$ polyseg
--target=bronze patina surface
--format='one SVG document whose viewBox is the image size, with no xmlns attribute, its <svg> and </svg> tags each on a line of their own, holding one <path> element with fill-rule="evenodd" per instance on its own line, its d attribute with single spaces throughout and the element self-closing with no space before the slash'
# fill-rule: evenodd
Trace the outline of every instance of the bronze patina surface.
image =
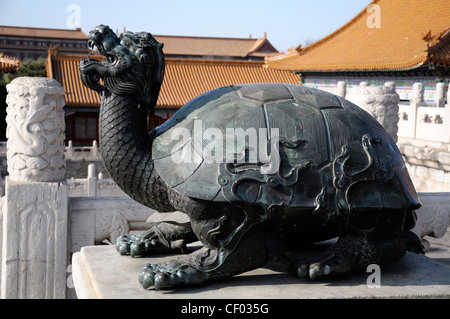
<svg viewBox="0 0 450 319">
<path fill-rule="evenodd" d="M 164 75 L 163 45 L 157 42 L 150 33 L 125 32 L 118 38 L 108 26 L 101 25 L 89 33 L 89 46 L 96 46 L 107 61 L 82 60 L 79 66 L 82 82 L 102 95 L 100 115 L 100 148 L 105 167 L 121 188 L 136 201 L 162 212 L 180 211 L 189 217 L 189 223 L 159 222 L 142 234 L 124 235 L 117 240 L 117 249 L 122 254 L 139 255 L 183 251 L 187 243 L 200 240 L 205 247 L 163 264 L 148 264 L 138 277 L 144 288 L 164 289 L 184 285 L 196 285 L 231 276 L 263 266 L 275 254 L 294 276 L 315 278 L 328 275 L 340 275 L 365 270 L 369 264 L 389 264 L 403 257 L 406 249 L 421 252 L 420 241 L 409 231 L 415 224 L 414 210 L 420 208 L 420 202 L 399 151 L 392 139 L 374 118 L 357 106 L 342 98 L 326 92 L 301 86 L 275 83 L 233 85 L 208 92 L 189 102 L 168 121 L 151 132 L 147 132 L 147 114 L 153 114 Z M 320 256 L 307 260 L 297 260 L 288 252 L 308 244 L 339 236 L 338 241 Z"/>
</svg>

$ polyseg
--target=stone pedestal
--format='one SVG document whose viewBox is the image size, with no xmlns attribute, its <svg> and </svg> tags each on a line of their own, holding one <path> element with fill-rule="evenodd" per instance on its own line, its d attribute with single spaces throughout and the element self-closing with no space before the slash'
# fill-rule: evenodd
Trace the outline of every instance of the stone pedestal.
<svg viewBox="0 0 450 319">
<path fill-rule="evenodd" d="M 66 284 L 67 250 L 67 185 L 63 182 L 59 183 L 51 182 L 47 183 L 41 182 L 15 182 L 7 178 L 6 187 L 6 193 L 3 204 L 3 238 L 2 261 L 1 298 L 27 298 L 65 298 Z"/>
<path fill-rule="evenodd" d="M 218 299 L 232 300 L 253 299 L 321 299 L 364 298 L 450 298 L 450 267 L 422 255 L 408 253 L 402 260 L 381 269 L 379 275 L 379 288 L 374 284 L 372 271 L 367 273 L 337 280 L 325 278 L 314 282 L 308 279 L 301 279 L 279 272 L 274 268 L 260 268 L 240 275 L 228 280 L 212 283 L 206 286 L 185 288 L 176 290 L 144 290 L 137 280 L 142 267 L 149 263 L 161 263 L 177 256 L 158 256 L 147 258 L 134 258 L 119 255 L 114 246 L 109 246 L 86 246 L 73 256 L 73 280 L 78 298 L 123 299 Z"/>
</svg>

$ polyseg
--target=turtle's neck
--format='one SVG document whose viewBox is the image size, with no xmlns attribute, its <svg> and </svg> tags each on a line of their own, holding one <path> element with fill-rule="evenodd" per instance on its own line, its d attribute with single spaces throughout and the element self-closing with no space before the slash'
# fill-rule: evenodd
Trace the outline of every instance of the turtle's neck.
<svg viewBox="0 0 450 319">
<path fill-rule="evenodd" d="M 121 95 L 105 92 L 102 97 L 100 112 L 99 130 L 101 155 L 105 166 L 108 172 L 122 190 L 135 200 L 146 206 L 162 211 L 173 210 L 167 201 L 166 186 L 153 170 L 152 151 L 152 145 L 153 139 L 147 131 L 147 110 L 140 106 L 134 97 L 129 95 Z"/>
</svg>

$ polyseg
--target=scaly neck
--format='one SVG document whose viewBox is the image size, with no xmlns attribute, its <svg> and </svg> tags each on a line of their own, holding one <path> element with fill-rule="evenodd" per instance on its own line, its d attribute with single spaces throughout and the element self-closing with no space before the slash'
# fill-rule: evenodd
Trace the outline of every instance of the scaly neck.
<svg viewBox="0 0 450 319">
<path fill-rule="evenodd" d="M 100 113 L 99 129 L 100 141 L 100 149 L 104 164 L 110 175 L 124 192 L 137 201 L 147 206 L 153 206 L 150 200 L 152 196 L 148 196 L 149 188 L 153 172 L 153 164 L 151 154 L 152 144 L 152 140 L 147 131 L 147 112 L 143 107 L 139 108 L 139 104 L 132 96 L 118 95 L 107 93 L 102 98 Z"/>
</svg>

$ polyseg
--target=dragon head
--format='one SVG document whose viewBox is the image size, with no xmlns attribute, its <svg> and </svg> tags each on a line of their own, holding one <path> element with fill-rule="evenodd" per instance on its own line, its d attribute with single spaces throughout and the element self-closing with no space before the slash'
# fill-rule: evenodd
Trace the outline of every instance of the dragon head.
<svg viewBox="0 0 450 319">
<path fill-rule="evenodd" d="M 150 33 L 145 32 L 135 33 L 127 31 L 119 37 L 107 26 L 100 24 L 93 30 L 89 32 L 88 41 L 88 46 L 91 48 L 97 47 L 100 53 L 107 58 L 104 62 L 93 59 L 81 60 L 79 66 L 81 80 L 85 86 L 96 91 L 102 95 L 106 92 L 121 95 L 133 95 L 140 104 L 146 106 L 150 113 L 153 113 L 162 83 L 164 75 L 165 63 L 164 55 L 162 49 L 164 45 L 156 41 Z M 103 80 L 103 85 L 100 85 L 100 79 Z"/>
<path fill-rule="evenodd" d="M 119 38 L 116 35 L 108 26 L 101 24 L 94 29 L 89 32 L 88 41 L 88 47 L 92 49 L 96 46 L 102 55 L 107 55 L 107 53 L 115 48 L 120 42 Z"/>
</svg>

